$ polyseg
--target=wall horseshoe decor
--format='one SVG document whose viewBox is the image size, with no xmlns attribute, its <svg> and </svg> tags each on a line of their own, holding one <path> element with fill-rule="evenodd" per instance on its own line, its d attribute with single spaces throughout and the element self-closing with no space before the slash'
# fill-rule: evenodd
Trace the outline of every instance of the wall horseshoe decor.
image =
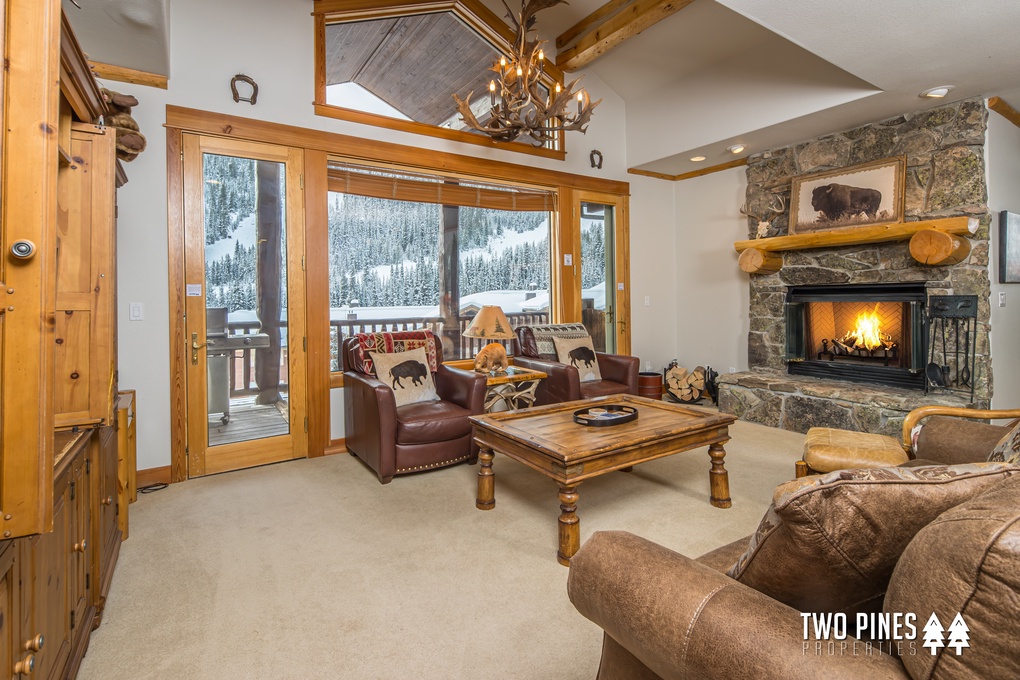
<svg viewBox="0 0 1020 680">
<path fill-rule="evenodd" d="M 243 74 L 237 74 L 232 78 L 230 83 L 233 100 L 238 103 L 243 101 L 255 106 L 258 93 L 258 85 L 252 78 Z M 251 86 L 252 90 L 250 97 L 241 97 L 238 92 L 237 85 L 238 80 Z"/>
<path fill-rule="evenodd" d="M 603 163 L 603 154 L 599 150 L 595 149 L 590 152 L 590 156 L 591 168 L 602 169 Z"/>
</svg>

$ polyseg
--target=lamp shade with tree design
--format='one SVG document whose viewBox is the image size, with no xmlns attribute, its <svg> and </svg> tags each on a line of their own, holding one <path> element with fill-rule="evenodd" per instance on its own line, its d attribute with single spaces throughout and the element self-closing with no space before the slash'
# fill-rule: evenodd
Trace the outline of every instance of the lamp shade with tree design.
<svg viewBox="0 0 1020 680">
<path fill-rule="evenodd" d="M 494 305 L 486 305 L 481 308 L 463 334 L 465 337 L 492 340 L 508 340 L 515 337 L 510 322 L 501 308 Z M 475 357 L 475 370 L 481 372 L 492 372 L 506 370 L 508 363 L 505 347 L 498 342 L 492 342 L 484 347 Z"/>
</svg>

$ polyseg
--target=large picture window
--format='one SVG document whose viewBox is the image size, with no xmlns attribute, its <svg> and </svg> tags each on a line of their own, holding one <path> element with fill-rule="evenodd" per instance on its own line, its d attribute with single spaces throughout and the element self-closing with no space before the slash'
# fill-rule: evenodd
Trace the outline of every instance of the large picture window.
<svg viewBox="0 0 1020 680">
<path fill-rule="evenodd" d="M 329 290 L 332 371 L 340 370 L 338 348 L 343 338 L 361 332 L 429 328 L 443 339 L 445 360 L 470 358 L 479 350 L 478 340 L 464 337 L 463 332 L 482 305 L 500 305 L 514 326 L 548 321 L 550 305 L 550 228 L 554 205 L 552 192 L 469 182 L 433 176 L 417 176 L 335 164 L 330 167 L 330 190 L 328 200 Z"/>
</svg>

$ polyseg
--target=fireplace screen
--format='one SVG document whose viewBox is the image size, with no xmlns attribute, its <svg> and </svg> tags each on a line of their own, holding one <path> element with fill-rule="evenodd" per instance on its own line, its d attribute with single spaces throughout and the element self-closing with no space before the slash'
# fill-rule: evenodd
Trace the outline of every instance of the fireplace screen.
<svg viewBox="0 0 1020 680">
<path fill-rule="evenodd" d="M 868 285 L 792 287 L 788 293 L 786 306 L 787 358 L 790 373 L 863 382 L 869 382 L 925 389 L 924 366 L 926 341 L 924 326 L 924 306 L 927 293 L 923 285 L 909 284 Z"/>
</svg>

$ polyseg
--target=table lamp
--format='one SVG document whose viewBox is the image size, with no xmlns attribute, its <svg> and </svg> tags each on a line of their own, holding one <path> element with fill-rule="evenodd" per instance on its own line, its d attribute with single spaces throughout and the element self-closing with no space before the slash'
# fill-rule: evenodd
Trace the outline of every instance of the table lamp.
<svg viewBox="0 0 1020 680">
<path fill-rule="evenodd" d="M 509 321 L 500 307 L 492 305 L 485 305 L 475 316 L 463 334 L 465 337 L 495 340 L 507 340 L 515 337 Z M 496 341 L 485 346 L 475 357 L 475 370 L 484 373 L 490 372 L 505 371 L 509 364 L 504 346 Z"/>
</svg>

